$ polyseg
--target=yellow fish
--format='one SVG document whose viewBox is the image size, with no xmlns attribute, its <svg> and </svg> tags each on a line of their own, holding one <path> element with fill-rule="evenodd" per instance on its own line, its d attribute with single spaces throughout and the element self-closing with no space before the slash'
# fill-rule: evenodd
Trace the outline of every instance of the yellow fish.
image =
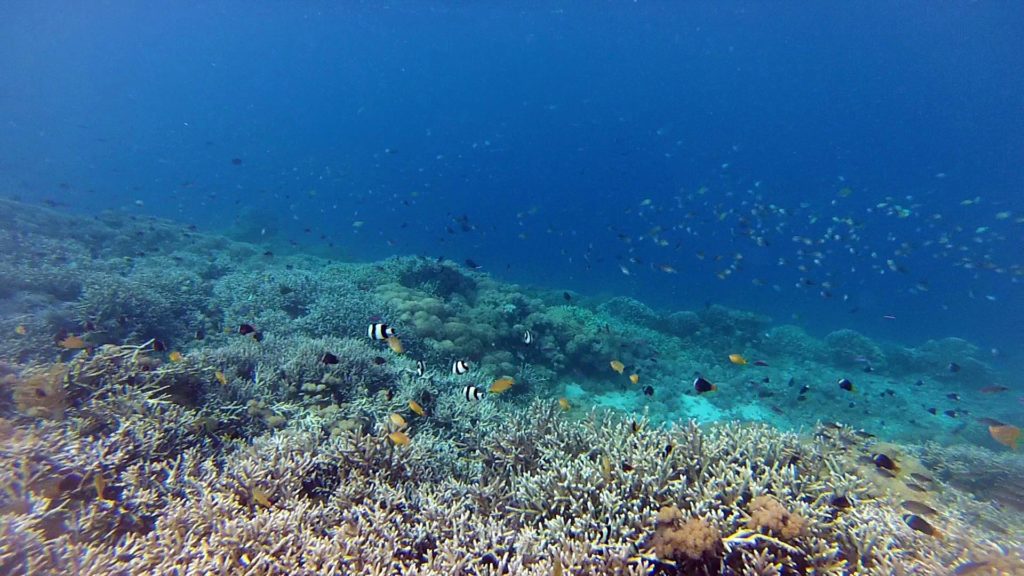
<svg viewBox="0 0 1024 576">
<path fill-rule="evenodd" d="M 624 370 L 625 366 L 621 361 L 617 360 L 612 360 L 610 363 L 611 368 L 617 373 L 622 374 Z"/>
<path fill-rule="evenodd" d="M 222 385 L 222 386 L 227 385 L 227 379 L 225 375 L 222 371 L 216 371 L 214 375 L 216 380 Z"/>
<path fill-rule="evenodd" d="M 97 498 L 100 500 L 105 500 L 104 496 L 103 496 L 107 483 L 105 479 L 102 474 L 96 474 L 93 479 L 94 487 L 97 493 Z"/>
<path fill-rule="evenodd" d="M 390 416 L 390 420 L 396 427 L 403 428 L 407 426 L 406 420 L 400 415 L 396 413 L 392 413 Z"/>
<path fill-rule="evenodd" d="M 1011 425 L 989 425 L 990 435 L 997 441 L 1013 450 L 1017 450 L 1019 440 L 1021 435 L 1021 431 L 1018 427 Z"/>
<path fill-rule="evenodd" d="M 409 445 L 411 441 L 410 437 L 404 432 L 396 431 L 388 434 L 388 438 L 396 445 Z"/>
<path fill-rule="evenodd" d="M 410 400 L 408 404 L 410 409 L 416 414 L 420 416 L 425 416 L 425 410 L 420 404 L 413 400 Z"/>
<path fill-rule="evenodd" d="M 629 380 L 634 384 L 638 383 L 640 379 L 639 375 L 634 373 L 629 376 Z"/>
<path fill-rule="evenodd" d="M 398 337 L 393 336 L 386 339 L 390 348 L 394 353 L 399 354 L 404 354 L 404 347 Z"/>
<path fill-rule="evenodd" d="M 562 410 L 567 411 L 571 409 L 571 405 L 569 401 L 565 398 L 561 398 L 558 400 L 559 406 L 560 406 Z"/>
<path fill-rule="evenodd" d="M 258 487 L 254 487 L 251 492 L 252 492 L 252 499 L 258 504 L 266 508 L 271 508 L 273 504 L 268 494 L 264 491 Z"/>
<path fill-rule="evenodd" d="M 69 335 L 57 344 L 62 348 L 71 350 L 74 349 L 82 349 L 87 347 L 86 343 L 81 337 L 73 335 Z"/>
<path fill-rule="evenodd" d="M 742 355 L 738 354 L 730 354 L 729 359 L 733 364 L 742 365 L 748 364 L 746 360 Z"/>
<path fill-rule="evenodd" d="M 513 378 L 507 377 L 503 377 L 494 381 L 491 385 L 489 389 L 490 393 L 501 393 L 508 390 L 513 386 L 514 382 Z"/>
<path fill-rule="evenodd" d="M 183 356 L 180 352 L 176 351 L 172 351 L 169 355 L 169 360 L 173 362 L 180 362 L 183 360 Z"/>
<path fill-rule="evenodd" d="M 26 326 L 22 325 L 18 325 L 14 330 L 16 334 L 21 335 L 23 335 L 22 336 L 27 334 L 27 330 Z"/>
</svg>

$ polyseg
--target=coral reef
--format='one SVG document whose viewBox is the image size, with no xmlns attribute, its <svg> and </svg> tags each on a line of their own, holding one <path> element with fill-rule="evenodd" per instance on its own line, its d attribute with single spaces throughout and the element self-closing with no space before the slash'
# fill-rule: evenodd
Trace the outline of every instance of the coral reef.
<svg viewBox="0 0 1024 576">
<path fill-rule="evenodd" d="M 801 535 L 805 531 L 807 520 L 798 514 L 790 513 L 773 497 L 769 495 L 760 495 L 751 500 L 748 508 L 750 516 L 747 527 L 771 534 L 783 540 L 789 540 Z"/>
<path fill-rule="evenodd" d="M 68 403 L 68 394 L 65 386 L 69 368 L 60 362 L 49 366 L 27 368 L 20 375 L 6 374 L 0 382 L 11 390 L 12 396 L 18 410 L 29 416 L 53 419 L 62 417 Z"/>
<path fill-rule="evenodd" d="M 111 215 L 85 220 L 12 206 L 1 217 L 0 246 L 36 245 L 50 252 L 29 271 L 23 250 L 0 251 L 0 328 L 8 334 L 0 343 L 0 574 L 258 573 L 263 574 L 932 574 L 973 561 L 995 570 L 1020 566 L 1020 455 L 937 443 L 891 447 L 863 430 L 815 420 L 856 415 L 879 432 L 920 403 L 886 391 L 897 377 L 918 380 L 913 390 L 950 393 L 942 387 L 990 370 L 970 344 L 948 339 L 909 349 L 878 343 L 849 330 L 817 340 L 796 326 L 772 326 L 764 316 L 717 306 L 663 315 L 630 298 L 602 302 L 501 283 L 448 261 L 399 257 L 372 264 L 344 264 L 301 255 L 275 255 L 259 247 L 198 234 L 164 222 Z M 902 520 L 911 497 L 936 512 L 928 519 L 945 538 L 917 532 Z M 958 443 L 979 433 L 930 420 L 900 428 L 933 440 L 945 427 Z M 511 390 L 470 402 L 461 391 L 507 374 L 516 380 Z M 367 322 L 385 321 L 397 329 L 404 351 L 365 337 Z M 882 449 L 899 459 L 903 471 L 884 477 L 869 457 Z M 714 394 L 685 393 L 695 372 L 719 384 Z M 854 372 L 858 394 L 836 390 L 834 378 Z M 600 395 L 635 401 L 608 409 L 589 409 Z M 37 224 L 42 218 L 78 231 L 66 239 Z M 454 359 L 471 362 L 468 375 L 451 375 Z M 262 338 L 239 333 L 241 323 L 255 326 Z M 610 370 L 611 359 L 629 367 L 625 375 Z M 922 487 L 911 471 L 933 477 Z M 730 362 L 733 353 L 746 355 L 748 364 Z M 806 400 L 813 408 L 783 410 Z M 775 403 L 770 411 L 750 399 Z M 73 334 L 75 346 L 57 344 Z"/>
<path fill-rule="evenodd" d="M 720 532 L 703 519 L 695 518 L 684 519 L 682 512 L 675 505 L 659 510 L 655 526 L 655 533 L 650 543 L 659 559 L 672 561 L 684 565 L 688 563 L 700 564 L 710 562 L 722 553 L 722 536 Z"/>
<path fill-rule="evenodd" d="M 845 329 L 832 332 L 825 336 L 824 342 L 831 361 L 836 365 L 850 368 L 865 363 L 877 368 L 883 367 L 886 361 L 886 357 L 880 346 L 870 339 L 853 330 Z"/>
<path fill-rule="evenodd" d="M 384 418 L 326 435 L 324 429 L 334 415 L 276 405 L 290 416 L 282 427 L 243 428 L 244 437 L 206 422 L 240 417 L 229 395 L 208 396 L 202 407 L 169 401 L 163 386 L 205 368 L 167 363 L 153 368 L 139 347 L 107 347 L 71 361 L 68 386 L 87 390 L 61 420 L 4 421 L 2 527 L 4 535 L 0 558 L 6 574 L 50 573 L 74 568 L 79 573 L 201 573 L 250 570 L 265 573 L 501 573 L 550 574 L 557 566 L 566 573 L 739 573 L 771 567 L 791 573 L 890 573 L 894 570 L 935 570 L 966 554 L 986 554 L 975 533 L 951 529 L 957 518 L 945 522 L 950 537 L 941 543 L 902 527 L 897 509 L 883 498 L 869 496 L 870 484 L 845 463 L 852 434 L 839 428 L 806 438 L 754 424 L 699 427 L 694 423 L 657 430 L 646 422 L 595 412 L 574 419 L 549 401 L 534 401 L 522 417 L 511 417 L 516 407 L 498 404 L 466 405 L 452 391 L 434 400 L 430 417 L 417 420 L 410 414 L 410 446 L 396 446 L 385 436 L 391 429 Z M 376 394 L 337 405 L 340 412 L 384 415 L 395 403 Z M 837 493 L 848 495 L 850 505 L 841 509 L 834 504 Z"/>
</svg>

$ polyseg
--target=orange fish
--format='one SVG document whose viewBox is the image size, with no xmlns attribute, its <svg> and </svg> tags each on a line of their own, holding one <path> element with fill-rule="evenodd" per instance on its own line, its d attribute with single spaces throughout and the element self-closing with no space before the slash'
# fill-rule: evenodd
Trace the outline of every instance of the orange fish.
<svg viewBox="0 0 1024 576">
<path fill-rule="evenodd" d="M 623 363 L 618 360 L 612 360 L 610 363 L 611 368 L 617 373 L 622 374 L 624 370 L 625 366 Z"/>
<path fill-rule="evenodd" d="M 403 428 L 407 426 L 406 420 L 400 415 L 396 413 L 392 413 L 390 416 L 390 420 L 396 427 Z"/>
<path fill-rule="evenodd" d="M 425 416 L 425 410 L 420 404 L 413 400 L 410 400 L 408 404 L 410 409 L 416 414 L 420 416 Z"/>
<path fill-rule="evenodd" d="M 14 330 L 16 334 L 21 335 L 23 335 L 22 336 L 27 334 L 27 327 L 23 325 L 18 325 Z"/>
<path fill-rule="evenodd" d="M 558 400 L 559 406 L 560 406 L 562 410 L 567 411 L 571 409 L 571 405 L 569 401 L 565 398 L 561 398 Z"/>
<path fill-rule="evenodd" d="M 629 376 L 629 380 L 634 384 L 638 383 L 640 379 L 639 375 L 634 373 Z"/>
<path fill-rule="evenodd" d="M 1015 450 L 1018 448 L 1018 443 L 1021 435 L 1021 431 L 1018 427 L 1011 425 L 991 425 L 989 428 L 990 435 L 998 442 Z"/>
<path fill-rule="evenodd" d="M 392 336 L 387 338 L 387 342 L 390 348 L 394 353 L 399 354 L 404 354 L 404 347 L 398 337 Z"/>
<path fill-rule="evenodd" d="M 73 335 L 69 335 L 57 344 L 62 348 L 70 350 L 75 349 L 83 349 L 87 347 L 86 342 L 81 337 Z"/>
<path fill-rule="evenodd" d="M 216 371 L 214 375 L 217 381 L 223 386 L 223 385 L 227 385 L 227 379 L 225 375 L 222 371 Z"/>
<path fill-rule="evenodd" d="M 183 360 L 183 356 L 180 352 L 176 351 L 172 351 L 169 355 L 169 360 L 173 362 L 180 362 Z"/>
<path fill-rule="evenodd" d="M 508 390 L 513 386 L 514 382 L 513 378 L 507 377 L 503 377 L 494 381 L 491 385 L 489 389 L 490 393 L 501 393 Z"/>
<path fill-rule="evenodd" d="M 388 434 L 388 438 L 396 445 L 409 445 L 411 441 L 410 437 L 404 432 L 396 431 Z"/>
<path fill-rule="evenodd" d="M 729 359 L 733 364 L 742 365 L 748 364 L 746 360 L 742 355 L 738 354 L 730 354 Z"/>
</svg>

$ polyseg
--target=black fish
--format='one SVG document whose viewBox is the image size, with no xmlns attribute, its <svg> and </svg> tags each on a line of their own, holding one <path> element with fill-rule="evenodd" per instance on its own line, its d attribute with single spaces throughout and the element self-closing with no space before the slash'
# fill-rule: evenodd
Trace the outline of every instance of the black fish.
<svg viewBox="0 0 1024 576">
<path fill-rule="evenodd" d="M 154 339 L 151 346 L 153 351 L 161 352 L 167 350 L 166 344 L 162 340 L 158 339 Z"/>
<path fill-rule="evenodd" d="M 256 333 L 256 329 L 252 325 L 248 324 L 241 324 L 238 330 L 238 334 L 245 335 Z"/>
<path fill-rule="evenodd" d="M 262 332 L 256 331 L 251 334 L 251 337 L 257 342 L 262 342 L 264 338 L 264 336 Z"/>
<path fill-rule="evenodd" d="M 464 261 L 467 267 L 474 270 L 482 268 L 482 266 L 476 263 L 474 260 L 468 258 L 464 260 Z"/>
<path fill-rule="evenodd" d="M 937 409 L 934 407 L 931 407 L 927 408 L 927 410 L 930 414 L 935 415 L 937 414 Z"/>
<path fill-rule="evenodd" d="M 645 387 L 643 391 L 645 395 L 649 396 L 653 396 L 654 392 L 654 390 L 652 386 L 649 385 Z"/>
<path fill-rule="evenodd" d="M 843 509 L 850 508 L 852 504 L 846 495 L 838 495 L 831 498 L 830 504 L 834 507 L 839 509 Z"/>
<path fill-rule="evenodd" d="M 339 358 L 335 355 L 329 352 L 324 352 L 321 358 L 321 362 L 324 364 L 329 365 L 339 364 Z"/>
<path fill-rule="evenodd" d="M 569 292 L 565 291 L 567 292 L 563 292 L 563 297 L 566 302 L 571 302 L 572 300 L 572 296 Z"/>
<path fill-rule="evenodd" d="M 933 536 L 940 536 L 939 531 L 922 517 L 914 514 L 903 515 L 903 519 L 908 526 L 914 530 Z"/>
<path fill-rule="evenodd" d="M 806 394 L 810 389 L 809 385 L 803 385 L 800 390 L 798 394 L 798 395 L 802 396 Z"/>
<path fill-rule="evenodd" d="M 205 337 L 205 331 L 202 329 L 197 329 L 195 332 L 195 339 L 198 340 L 203 340 Z"/>
<path fill-rule="evenodd" d="M 718 388 L 713 384 L 702 377 L 698 376 L 693 383 L 694 388 L 697 394 L 700 394 L 712 391 Z"/>
<path fill-rule="evenodd" d="M 231 158 L 231 164 L 237 166 L 242 165 L 243 162 L 241 158 Z"/>
<path fill-rule="evenodd" d="M 962 369 L 961 368 L 958 364 L 954 362 L 949 362 L 948 367 L 949 372 L 954 373 L 958 372 Z"/>
<path fill-rule="evenodd" d="M 840 389 L 852 392 L 854 391 L 854 385 L 848 378 L 842 378 L 838 381 L 838 385 Z"/>
<path fill-rule="evenodd" d="M 894 461 L 890 457 L 883 453 L 875 453 L 871 458 L 876 467 L 886 469 L 886 470 L 897 471 L 898 467 Z"/>
<path fill-rule="evenodd" d="M 961 398 L 960 398 L 959 394 L 955 393 L 951 393 L 947 394 L 947 398 L 948 398 L 955 401 L 960 401 Z"/>
<path fill-rule="evenodd" d="M 377 366 L 382 365 L 386 363 L 386 359 L 380 356 L 376 356 L 373 360 L 374 364 L 379 365 Z"/>
</svg>

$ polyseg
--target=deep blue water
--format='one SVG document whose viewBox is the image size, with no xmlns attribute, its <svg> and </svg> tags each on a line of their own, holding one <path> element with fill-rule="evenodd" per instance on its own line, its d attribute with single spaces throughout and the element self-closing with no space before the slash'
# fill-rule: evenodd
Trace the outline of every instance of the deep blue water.
<svg viewBox="0 0 1024 576">
<path fill-rule="evenodd" d="M 119 2 L 4 2 L 0 10 L 0 194 L 87 213 L 108 209 L 178 219 L 208 230 L 263 240 L 276 250 L 302 250 L 362 260 L 409 253 L 473 260 L 500 278 L 594 295 L 629 294 L 663 309 L 690 309 L 714 302 L 762 312 L 820 333 L 845 326 L 911 343 L 954 334 L 997 349 L 1003 362 L 1024 365 L 1024 144 L 1024 7 L 1019 3 L 779 3 L 555 2 L 503 7 L 498 3 L 372 3 L 310 4 L 206 2 L 196 6 Z"/>
</svg>

